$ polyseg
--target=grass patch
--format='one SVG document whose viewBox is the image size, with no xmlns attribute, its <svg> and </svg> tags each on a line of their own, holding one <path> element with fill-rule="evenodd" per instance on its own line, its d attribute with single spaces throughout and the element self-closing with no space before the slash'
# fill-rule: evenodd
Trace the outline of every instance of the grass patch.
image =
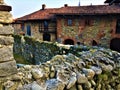
<svg viewBox="0 0 120 90">
<path fill-rule="evenodd" d="M 17 54 L 14 54 L 14 58 L 16 61 L 16 63 L 23 64 L 32 64 L 29 62 L 21 56 Z"/>
</svg>

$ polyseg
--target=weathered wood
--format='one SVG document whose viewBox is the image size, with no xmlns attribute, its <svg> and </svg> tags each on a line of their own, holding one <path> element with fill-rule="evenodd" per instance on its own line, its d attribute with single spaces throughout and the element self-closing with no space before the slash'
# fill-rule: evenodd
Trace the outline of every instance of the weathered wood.
<svg viewBox="0 0 120 90">
<path fill-rule="evenodd" d="M 11 11 L 12 9 L 12 7 L 11 6 L 1 5 L 0 6 L 0 11 Z"/>
</svg>

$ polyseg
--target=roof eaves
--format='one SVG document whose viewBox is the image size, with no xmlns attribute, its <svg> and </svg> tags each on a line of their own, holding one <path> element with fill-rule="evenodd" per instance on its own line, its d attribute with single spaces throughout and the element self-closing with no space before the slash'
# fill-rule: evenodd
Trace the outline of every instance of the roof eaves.
<svg viewBox="0 0 120 90">
<path fill-rule="evenodd" d="M 120 16 L 120 13 L 56 13 L 56 16 L 63 15 L 81 15 L 79 16 L 83 15 L 87 16 L 88 15 L 118 15 L 119 14 Z"/>
</svg>

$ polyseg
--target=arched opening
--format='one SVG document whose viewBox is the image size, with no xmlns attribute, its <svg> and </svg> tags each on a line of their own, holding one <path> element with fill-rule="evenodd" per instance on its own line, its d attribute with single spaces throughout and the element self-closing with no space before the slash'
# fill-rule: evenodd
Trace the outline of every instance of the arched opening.
<svg viewBox="0 0 120 90">
<path fill-rule="evenodd" d="M 43 36 L 43 41 L 50 41 L 51 37 L 52 36 L 48 33 L 44 33 Z"/>
<path fill-rule="evenodd" d="M 92 42 L 92 46 L 97 46 L 98 45 L 96 41 L 94 39 Z"/>
<path fill-rule="evenodd" d="M 71 39 L 66 39 L 64 42 L 64 44 L 69 45 L 74 45 L 74 41 Z"/>
<path fill-rule="evenodd" d="M 110 45 L 110 49 L 120 52 L 120 38 L 115 38 L 111 40 Z"/>
</svg>

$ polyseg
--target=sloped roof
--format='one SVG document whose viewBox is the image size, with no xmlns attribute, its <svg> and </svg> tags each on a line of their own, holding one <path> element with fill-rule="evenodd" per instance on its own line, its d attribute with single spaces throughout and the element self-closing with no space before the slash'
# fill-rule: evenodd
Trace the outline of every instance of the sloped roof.
<svg viewBox="0 0 120 90">
<path fill-rule="evenodd" d="M 105 3 L 109 3 L 113 2 L 116 3 L 120 3 L 120 0 L 106 0 Z"/>
<path fill-rule="evenodd" d="M 89 6 L 70 6 L 58 8 L 48 8 L 47 10 L 47 8 L 43 10 L 42 9 L 27 15 L 16 19 L 19 20 L 38 20 L 49 19 L 54 18 L 55 15 L 67 14 L 68 15 L 99 15 L 114 14 L 120 14 L 120 8 L 119 6 L 111 5 L 112 6 L 106 5 L 93 5 Z"/>
<path fill-rule="evenodd" d="M 92 5 L 90 6 L 78 6 L 74 7 L 76 6 L 72 7 L 64 7 L 59 10 L 59 12 L 54 13 L 57 14 L 72 14 L 87 15 L 99 15 L 103 14 L 101 15 L 105 14 L 103 15 L 110 14 L 120 14 L 120 6 L 112 5 L 111 6 L 107 5 Z"/>
<path fill-rule="evenodd" d="M 56 13 L 58 10 L 58 8 L 48 8 L 50 9 L 46 9 L 42 10 L 42 9 L 32 13 L 24 16 L 16 19 L 17 20 L 38 20 L 47 19 L 54 18 L 54 14 L 51 13 Z"/>
</svg>

